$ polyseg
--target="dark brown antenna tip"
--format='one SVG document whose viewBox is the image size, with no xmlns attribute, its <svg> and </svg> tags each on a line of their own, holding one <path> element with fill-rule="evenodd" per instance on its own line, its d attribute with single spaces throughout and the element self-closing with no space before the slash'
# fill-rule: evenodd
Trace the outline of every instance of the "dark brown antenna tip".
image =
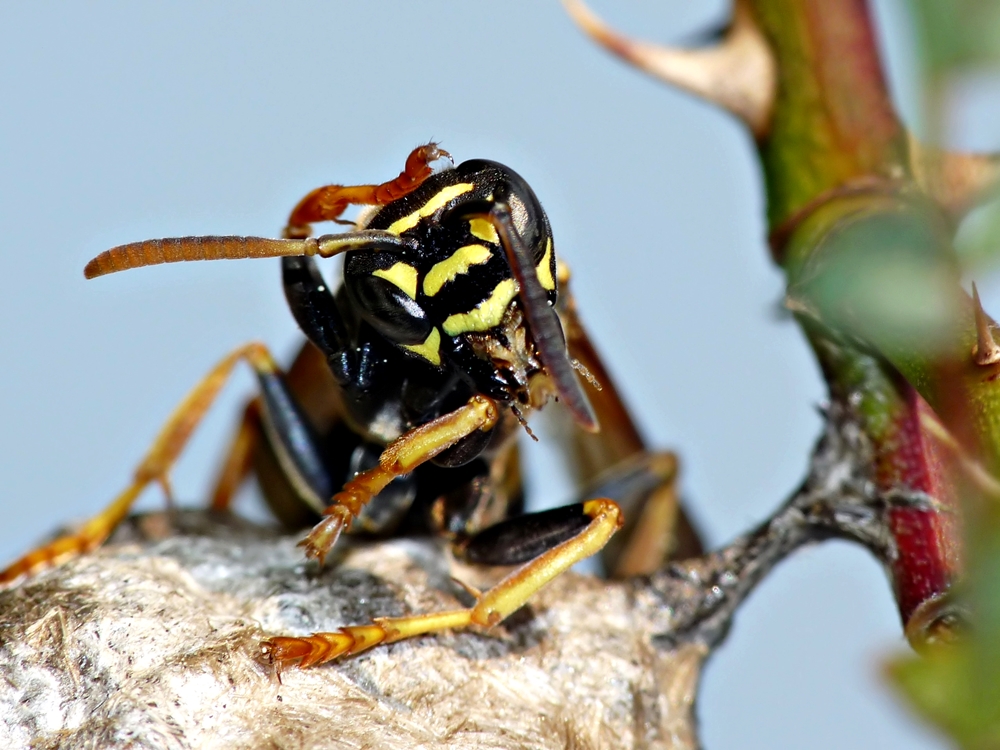
<svg viewBox="0 0 1000 750">
<path fill-rule="evenodd" d="M 983 309 L 974 281 L 972 287 L 974 312 L 977 335 L 977 343 L 972 352 L 975 363 L 981 366 L 988 366 L 1000 362 L 1000 348 L 994 340 L 991 329 L 992 321 Z"/>
</svg>

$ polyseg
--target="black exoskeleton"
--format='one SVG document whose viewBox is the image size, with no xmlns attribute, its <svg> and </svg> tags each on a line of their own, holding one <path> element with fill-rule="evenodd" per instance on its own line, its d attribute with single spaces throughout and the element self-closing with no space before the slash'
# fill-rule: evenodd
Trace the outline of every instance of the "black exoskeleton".
<svg viewBox="0 0 1000 750">
<path fill-rule="evenodd" d="M 311 257 L 283 257 L 283 282 L 289 305 L 300 327 L 325 356 L 344 395 L 345 417 L 362 439 L 346 463 L 307 449 L 286 456 L 310 487 L 310 505 L 319 510 L 327 505 L 334 489 L 351 477 L 343 474 L 373 465 L 381 448 L 407 431 L 459 408 L 477 393 L 526 413 L 532 406 L 530 382 L 545 370 L 530 329 L 525 323 L 515 274 L 489 212 L 500 201 L 509 206 L 510 224 L 531 259 L 532 282 L 544 292 L 544 303 L 551 311 L 557 301 L 556 264 L 549 221 L 529 185 L 509 168 L 491 161 L 473 160 L 430 176 L 417 190 L 377 210 L 361 228 L 387 231 L 389 235 L 344 255 L 343 283 L 334 294 Z M 422 496 L 435 499 L 453 481 L 470 489 L 475 502 L 481 502 L 482 484 L 471 481 L 489 474 L 488 461 L 479 461 L 474 470 L 462 472 L 450 482 L 437 471 L 415 471 L 416 477 L 399 478 L 361 514 L 362 527 L 373 532 L 392 527 L 417 493 L 412 483 L 430 482 Z M 474 432 L 430 460 L 436 466 L 459 467 L 475 460 L 495 441 L 502 442 L 509 429 Z M 545 330 L 553 357 L 567 357 L 557 317 L 551 315 L 556 324 Z M 266 409 L 274 416 L 289 404 L 269 396 L 273 388 L 263 388 Z M 586 407 L 586 399 L 577 391 L 569 396 Z M 293 441 L 303 448 L 311 442 Z"/>
<path fill-rule="evenodd" d="M 227 355 L 177 408 L 138 467 L 130 485 L 107 508 L 74 532 L 32 551 L 0 573 L 0 584 L 99 546 L 150 482 L 168 485 L 168 472 L 237 362 L 246 361 L 258 375 L 259 395 L 248 404 L 217 483 L 212 507 L 225 510 L 241 482 L 253 471 L 276 515 L 290 524 L 319 519 L 302 543 L 308 556 L 322 561 L 345 529 L 382 534 L 416 526 L 450 537 L 455 551 L 474 564 L 522 566 L 485 592 L 474 591 L 476 605 L 449 612 L 378 619 L 373 623 L 305 637 L 274 637 L 262 645 L 274 663 L 310 665 L 392 641 L 447 628 L 495 625 L 525 603 L 532 593 L 578 561 L 601 550 L 624 521 L 615 499 L 594 499 L 524 516 L 515 434 L 530 412 L 557 398 L 578 425 L 577 446 L 594 471 L 609 470 L 599 490 L 638 508 L 650 499 L 650 533 L 631 535 L 619 554 L 627 571 L 651 570 L 662 558 L 676 500 L 671 484 L 676 463 L 671 455 L 649 454 L 613 387 L 603 390 L 596 404 L 610 430 L 597 437 L 597 417 L 573 370 L 597 385 L 587 369 L 568 354 L 571 347 L 607 381 L 604 370 L 569 300 L 557 298 L 559 278 L 550 224 L 533 191 L 519 175 L 494 161 L 472 160 L 453 167 L 448 154 L 430 143 L 413 151 L 399 177 L 379 185 L 327 186 L 311 192 L 293 209 L 282 239 L 251 237 L 191 237 L 143 241 L 114 248 L 91 260 L 84 272 L 89 277 L 157 263 L 207 259 L 281 257 L 284 290 L 292 313 L 309 341 L 286 374 L 262 344 L 246 344 Z M 311 223 L 337 220 L 351 204 L 369 206 L 347 232 L 311 237 Z M 322 276 L 314 258 L 343 255 L 343 280 L 336 290 Z"/>
</svg>

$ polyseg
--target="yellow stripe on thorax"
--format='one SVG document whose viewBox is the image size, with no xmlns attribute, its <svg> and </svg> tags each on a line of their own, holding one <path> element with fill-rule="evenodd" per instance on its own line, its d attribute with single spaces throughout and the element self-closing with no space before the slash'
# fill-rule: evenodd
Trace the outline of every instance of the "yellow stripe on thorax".
<svg viewBox="0 0 1000 750">
<path fill-rule="evenodd" d="M 445 284 L 455 279 L 458 275 L 467 273 L 470 267 L 485 263 L 492 257 L 492 251 L 483 245 L 475 244 L 461 247 L 446 260 L 436 263 L 424 277 L 423 287 L 424 293 L 428 296 L 435 296 Z"/>
<path fill-rule="evenodd" d="M 507 309 L 511 302 L 517 294 L 518 288 L 514 279 L 506 279 L 498 284 L 489 297 L 472 310 L 468 312 L 449 316 L 444 322 L 442 327 L 447 335 L 454 336 L 464 333 L 489 330 L 500 324 Z"/>
<path fill-rule="evenodd" d="M 548 238 L 545 253 L 541 261 L 537 267 L 537 276 L 541 285 L 545 290 L 550 291 L 555 290 L 555 283 L 552 274 L 551 268 L 552 242 L 551 238 Z"/>
<path fill-rule="evenodd" d="M 433 196 L 417 210 L 399 219 L 391 224 L 385 231 L 397 235 L 416 226 L 422 218 L 426 218 L 434 213 L 456 197 L 472 190 L 474 186 L 472 183 L 460 183 L 443 188 Z"/>
<path fill-rule="evenodd" d="M 493 224 L 489 220 L 481 218 L 474 218 L 469 221 L 469 228 L 470 234 L 479 239 L 494 243 L 499 243 L 499 237 Z"/>
<path fill-rule="evenodd" d="M 436 366 L 440 365 L 441 361 L 440 354 L 440 342 L 441 338 L 439 330 L 435 327 L 424 342 L 418 345 L 403 345 L 403 348 L 421 356 L 429 361 Z"/>
<path fill-rule="evenodd" d="M 418 272 L 414 267 L 402 262 L 398 262 L 387 269 L 380 269 L 373 272 L 371 275 L 385 279 L 392 283 L 402 290 L 412 299 L 416 299 L 417 289 L 417 278 Z"/>
</svg>

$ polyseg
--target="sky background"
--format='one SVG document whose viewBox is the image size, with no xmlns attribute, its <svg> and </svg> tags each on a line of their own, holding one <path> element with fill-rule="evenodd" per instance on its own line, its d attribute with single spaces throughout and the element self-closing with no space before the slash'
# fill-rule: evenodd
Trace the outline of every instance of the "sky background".
<svg viewBox="0 0 1000 750">
<path fill-rule="evenodd" d="M 258 338 L 287 358 L 301 340 L 283 300 L 277 260 L 167 265 L 84 282 L 84 262 L 109 246 L 145 238 L 200 234 L 276 234 L 297 199 L 321 184 L 378 182 L 397 174 L 410 148 L 435 137 L 460 160 L 482 156 L 509 164 L 528 179 L 550 214 L 558 251 L 573 267 L 575 290 L 586 322 L 651 443 L 681 453 L 684 497 L 710 545 L 719 545 L 766 517 L 800 481 L 817 431 L 824 388 L 799 331 L 779 310 L 783 280 L 765 251 L 762 188 L 749 137 L 729 116 L 626 68 L 592 46 L 568 21 L 557 2 L 297 2 L 53 3 L 0 3 L 0 340 L 3 350 L 0 402 L 0 557 L 10 560 L 60 523 L 93 514 L 118 492 L 168 413 L 213 363 L 238 344 Z M 769 578 L 740 612 L 730 638 L 708 666 L 698 707 L 706 748 L 940 748 L 940 741 L 912 723 L 879 679 L 879 658 L 904 647 L 890 589 L 877 563 L 860 549 L 835 542 L 801 552 Z M 593 2 L 593 7 L 623 31 L 664 42 L 689 42 L 726 19 L 725 1 Z M 241 371 L 173 473 L 182 502 L 200 503 L 251 380 Z M 991 79 L 976 79 L 963 88 L 948 136 L 960 146 L 997 148 L 998 88 Z M 895 96 L 908 122 L 918 110 L 909 29 L 898 0 L 876 3 Z M 552 504 L 570 499 L 551 440 L 526 449 L 534 493 Z M 987 302 L 1000 309 L 1000 286 L 986 284 Z M 141 507 L 162 507 L 156 490 Z M 252 515 L 255 499 L 246 496 L 239 507 Z"/>
</svg>

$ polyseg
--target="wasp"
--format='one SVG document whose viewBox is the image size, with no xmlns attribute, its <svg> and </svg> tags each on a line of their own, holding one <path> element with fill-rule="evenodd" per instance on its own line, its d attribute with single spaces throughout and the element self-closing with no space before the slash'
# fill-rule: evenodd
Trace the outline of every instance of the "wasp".
<svg viewBox="0 0 1000 750">
<path fill-rule="evenodd" d="M 624 522 L 621 504 L 639 513 L 611 558 L 618 573 L 649 571 L 662 560 L 674 517 L 673 455 L 648 452 L 579 320 L 567 289 L 568 271 L 557 261 L 550 222 L 529 184 L 509 167 L 483 159 L 455 164 L 447 152 L 432 143 L 413 150 L 399 176 L 385 183 L 357 186 L 328 185 L 311 192 L 293 209 L 281 238 L 213 236 L 150 240 L 116 247 L 97 256 L 84 269 L 87 277 L 175 261 L 279 257 L 287 304 L 308 341 L 286 374 L 265 346 L 254 342 L 229 353 L 189 394 L 174 412 L 133 474 L 132 482 L 108 507 L 73 532 L 27 554 L 0 573 L 4 583 L 97 548 L 124 518 L 140 493 L 153 482 L 169 490 L 168 472 L 237 363 L 246 362 L 255 373 L 260 392 L 247 406 L 216 483 L 211 507 L 224 511 L 243 480 L 254 473 L 274 513 L 288 525 L 314 525 L 302 542 L 306 556 L 322 563 L 343 532 L 381 534 L 428 531 L 448 538 L 458 558 L 474 564 L 518 567 L 486 592 L 472 590 L 476 604 L 453 611 L 388 618 L 305 637 L 272 637 L 262 645 L 273 664 L 309 666 L 394 641 L 448 628 L 495 625 L 526 603 L 532 593 L 577 562 L 603 549 Z M 577 453 L 594 483 L 597 498 L 524 515 L 515 436 L 530 414 L 557 399 L 573 419 Z M 343 256 L 341 283 L 326 282 L 315 259 Z M 351 225 L 348 231 L 313 237 L 311 224 L 324 221 Z M 365 206 L 354 223 L 340 218 L 350 205 Z"/>
</svg>

